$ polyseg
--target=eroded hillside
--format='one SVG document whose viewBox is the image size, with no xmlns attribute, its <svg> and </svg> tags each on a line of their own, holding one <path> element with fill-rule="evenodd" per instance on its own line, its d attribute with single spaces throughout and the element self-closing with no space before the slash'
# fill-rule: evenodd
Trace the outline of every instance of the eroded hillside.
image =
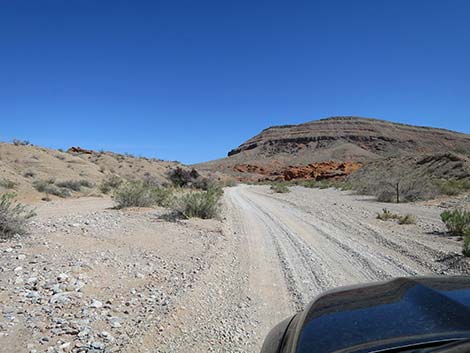
<svg viewBox="0 0 470 353">
<path fill-rule="evenodd" d="M 71 148 L 68 152 L 24 144 L 18 144 L 0 143 L 0 192 L 13 191 L 18 194 L 19 198 L 32 201 L 41 199 L 44 195 L 33 186 L 35 182 L 42 181 L 56 182 L 81 181 L 92 187 L 84 187 L 79 196 L 97 194 L 96 187 L 107 175 L 118 175 L 124 178 L 133 179 L 153 178 L 157 181 L 166 182 L 166 173 L 180 164 L 175 162 L 168 162 L 156 159 L 126 155 L 109 152 L 101 152 L 75 148 Z"/>
<path fill-rule="evenodd" d="M 449 130 L 400 124 L 376 119 L 353 117 L 333 117 L 296 125 L 275 126 L 268 128 L 229 152 L 226 158 L 200 164 L 198 168 L 220 171 L 237 177 L 241 180 L 263 180 L 267 178 L 275 180 L 292 180 L 297 174 L 301 180 L 311 176 L 312 179 L 321 178 L 328 174 L 335 179 L 338 175 L 347 175 L 359 168 L 348 168 L 348 172 L 344 173 L 344 163 L 362 165 L 387 158 L 426 156 L 431 159 L 434 154 L 452 153 L 464 159 L 470 155 L 470 135 Z M 325 168 L 323 173 L 307 173 L 304 169 L 319 170 Z M 333 164 L 339 167 L 336 171 L 330 169 Z"/>
</svg>

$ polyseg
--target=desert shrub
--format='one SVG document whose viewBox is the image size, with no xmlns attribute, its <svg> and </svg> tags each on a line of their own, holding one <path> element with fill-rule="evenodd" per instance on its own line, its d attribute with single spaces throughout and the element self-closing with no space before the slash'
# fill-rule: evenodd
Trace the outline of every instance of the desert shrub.
<svg viewBox="0 0 470 353">
<path fill-rule="evenodd" d="M 314 180 L 305 180 L 307 181 L 302 181 L 298 182 L 298 184 L 308 188 L 313 188 L 317 187 L 317 182 Z"/>
<path fill-rule="evenodd" d="M 212 179 L 201 176 L 197 170 L 193 169 L 189 170 L 178 167 L 168 172 L 168 177 L 174 186 L 179 187 L 189 187 L 199 189 L 206 190 L 216 187 L 216 182 Z"/>
<path fill-rule="evenodd" d="M 77 180 L 69 180 L 65 181 L 60 181 L 56 183 L 57 186 L 61 188 L 69 189 L 73 191 L 80 191 L 81 189 L 81 185 L 79 181 Z"/>
<path fill-rule="evenodd" d="M 462 250 L 462 254 L 467 257 L 470 257 L 470 236 L 465 236 Z"/>
<path fill-rule="evenodd" d="M 16 187 L 17 183 L 11 180 L 5 178 L 1 178 L 3 179 L 0 179 L 0 186 L 7 189 L 14 189 Z"/>
<path fill-rule="evenodd" d="M 186 218 L 191 218 L 195 217 L 197 218 L 208 219 L 217 217 L 219 209 L 219 200 L 223 192 L 221 188 L 212 188 L 206 191 L 196 192 L 192 192 L 181 197 L 175 205 L 175 210 Z"/>
<path fill-rule="evenodd" d="M 212 188 L 216 187 L 216 183 L 212 180 L 208 178 L 202 177 L 197 177 L 191 184 L 191 186 L 195 188 L 207 191 L 208 190 Z"/>
<path fill-rule="evenodd" d="M 133 182 L 127 182 L 122 184 L 119 188 L 115 190 L 113 197 L 116 203 L 118 208 L 135 207 L 149 207 L 153 205 L 153 201 L 151 193 L 150 188 L 146 187 L 141 183 Z"/>
<path fill-rule="evenodd" d="M 36 180 L 33 182 L 33 186 L 37 191 L 46 193 L 48 196 L 48 194 L 58 196 L 64 198 L 70 196 L 70 192 L 68 189 L 64 188 L 57 187 L 54 183 L 53 179 L 48 179 L 50 180 Z"/>
<path fill-rule="evenodd" d="M 156 205 L 166 207 L 170 204 L 172 197 L 172 190 L 167 188 L 154 187 L 146 185 L 142 182 L 124 182 L 114 192 L 113 196 L 118 208 L 135 207 L 150 207 Z"/>
<path fill-rule="evenodd" d="M 94 184 L 89 181 L 85 179 L 80 179 L 82 180 L 69 180 L 57 182 L 56 184 L 58 187 L 68 189 L 76 192 L 81 191 L 81 187 L 86 187 L 90 188 L 94 186 Z"/>
<path fill-rule="evenodd" d="M 290 192 L 290 190 L 287 185 L 280 183 L 276 183 L 278 184 L 272 184 L 270 188 L 270 189 L 276 193 L 286 193 Z"/>
<path fill-rule="evenodd" d="M 171 206 L 173 199 L 173 189 L 166 187 L 153 187 L 152 189 L 155 205 L 162 207 L 167 207 Z"/>
<path fill-rule="evenodd" d="M 383 221 L 394 220 L 398 220 L 398 223 L 402 225 L 407 224 L 415 224 L 416 222 L 416 218 L 415 216 L 411 214 L 407 214 L 403 216 L 398 214 L 393 213 L 389 210 L 385 208 L 384 208 L 381 213 L 377 214 L 376 218 L 381 220 Z"/>
<path fill-rule="evenodd" d="M 60 160 L 64 160 L 67 158 L 65 156 L 61 155 L 56 155 L 55 157 Z"/>
<path fill-rule="evenodd" d="M 110 175 L 102 181 L 99 187 L 100 191 L 106 194 L 113 190 L 118 188 L 123 182 L 122 178 L 118 176 L 113 174 L 114 175 Z"/>
<path fill-rule="evenodd" d="M 80 180 L 79 181 L 79 182 L 82 187 L 88 188 L 92 188 L 96 185 L 94 183 L 86 179 L 82 179 Z"/>
<path fill-rule="evenodd" d="M 5 239 L 10 238 L 16 234 L 23 235 L 26 233 L 28 220 L 36 215 L 34 211 L 27 209 L 25 205 L 13 201 L 15 194 L 11 193 L 7 193 L 0 196 L 0 238 Z"/>
<path fill-rule="evenodd" d="M 344 191 L 352 190 L 353 188 L 353 186 L 351 182 L 345 180 L 338 183 L 337 188 Z"/>
<path fill-rule="evenodd" d="M 28 170 L 29 171 L 25 171 L 23 174 L 24 177 L 29 178 L 34 177 L 36 175 L 34 171 Z"/>
<path fill-rule="evenodd" d="M 453 235 L 461 236 L 466 235 L 470 235 L 470 211 L 464 210 L 456 209 L 451 211 L 447 210 L 441 213 L 441 219 L 445 224 L 449 232 Z"/>
<path fill-rule="evenodd" d="M 168 172 L 168 176 L 171 182 L 176 186 L 181 187 L 188 186 L 195 180 L 200 177 L 200 175 L 195 169 L 189 170 L 184 169 L 180 167 L 178 167 Z"/>
<path fill-rule="evenodd" d="M 385 221 L 392 219 L 398 219 L 399 217 L 399 215 L 393 213 L 389 210 L 385 208 L 384 208 L 381 213 L 378 213 L 376 217 L 378 219 Z"/>
<path fill-rule="evenodd" d="M 405 216 L 400 216 L 398 219 L 398 223 L 403 225 L 410 224 L 415 224 L 416 222 L 416 218 L 415 216 L 410 214 L 406 214 Z"/>
<path fill-rule="evenodd" d="M 143 177 L 142 180 L 143 183 L 148 186 L 158 187 L 162 185 L 160 179 L 154 176 L 148 172 L 146 172 Z"/>
<path fill-rule="evenodd" d="M 24 146 L 31 145 L 31 143 L 27 140 L 13 139 L 12 142 L 15 146 Z"/>
</svg>

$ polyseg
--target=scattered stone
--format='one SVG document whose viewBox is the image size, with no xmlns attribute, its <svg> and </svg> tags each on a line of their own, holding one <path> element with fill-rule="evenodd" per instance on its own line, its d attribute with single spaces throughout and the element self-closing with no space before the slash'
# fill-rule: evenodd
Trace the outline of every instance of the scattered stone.
<svg viewBox="0 0 470 353">
<path fill-rule="evenodd" d="M 60 282 L 64 282 L 68 280 L 67 279 L 70 277 L 67 274 L 63 273 L 62 273 L 57 276 L 57 280 Z"/>
<path fill-rule="evenodd" d="M 103 305 L 104 304 L 100 301 L 95 299 L 92 299 L 92 303 L 90 305 L 91 308 L 101 308 Z"/>
</svg>

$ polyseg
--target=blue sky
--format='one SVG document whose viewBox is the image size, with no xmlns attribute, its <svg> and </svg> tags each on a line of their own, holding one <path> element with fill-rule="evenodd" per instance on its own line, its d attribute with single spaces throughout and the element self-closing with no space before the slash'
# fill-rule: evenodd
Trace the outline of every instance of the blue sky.
<svg viewBox="0 0 470 353">
<path fill-rule="evenodd" d="M 448 128 L 470 134 L 470 0 L 434 1 L 430 0 L 228 1 L 180 1 L 12 0 L 0 0 L 0 140 L 22 139 L 58 149 L 78 145 L 88 148 L 111 150 L 192 163 L 223 157 L 231 149 L 268 126 L 303 122 L 334 115 L 352 115 L 381 118 L 394 121 Z"/>
</svg>

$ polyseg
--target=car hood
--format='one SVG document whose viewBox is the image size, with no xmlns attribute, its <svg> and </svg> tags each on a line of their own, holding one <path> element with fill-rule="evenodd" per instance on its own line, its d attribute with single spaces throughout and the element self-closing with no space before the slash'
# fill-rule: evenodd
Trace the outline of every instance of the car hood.
<svg viewBox="0 0 470 353">
<path fill-rule="evenodd" d="M 341 288 L 327 292 L 316 299 L 304 312 L 300 324 L 295 352 L 299 353 L 314 352 L 363 352 L 384 349 L 397 345 L 451 338 L 470 338 L 470 277 L 400 278 L 375 284 Z"/>
</svg>

